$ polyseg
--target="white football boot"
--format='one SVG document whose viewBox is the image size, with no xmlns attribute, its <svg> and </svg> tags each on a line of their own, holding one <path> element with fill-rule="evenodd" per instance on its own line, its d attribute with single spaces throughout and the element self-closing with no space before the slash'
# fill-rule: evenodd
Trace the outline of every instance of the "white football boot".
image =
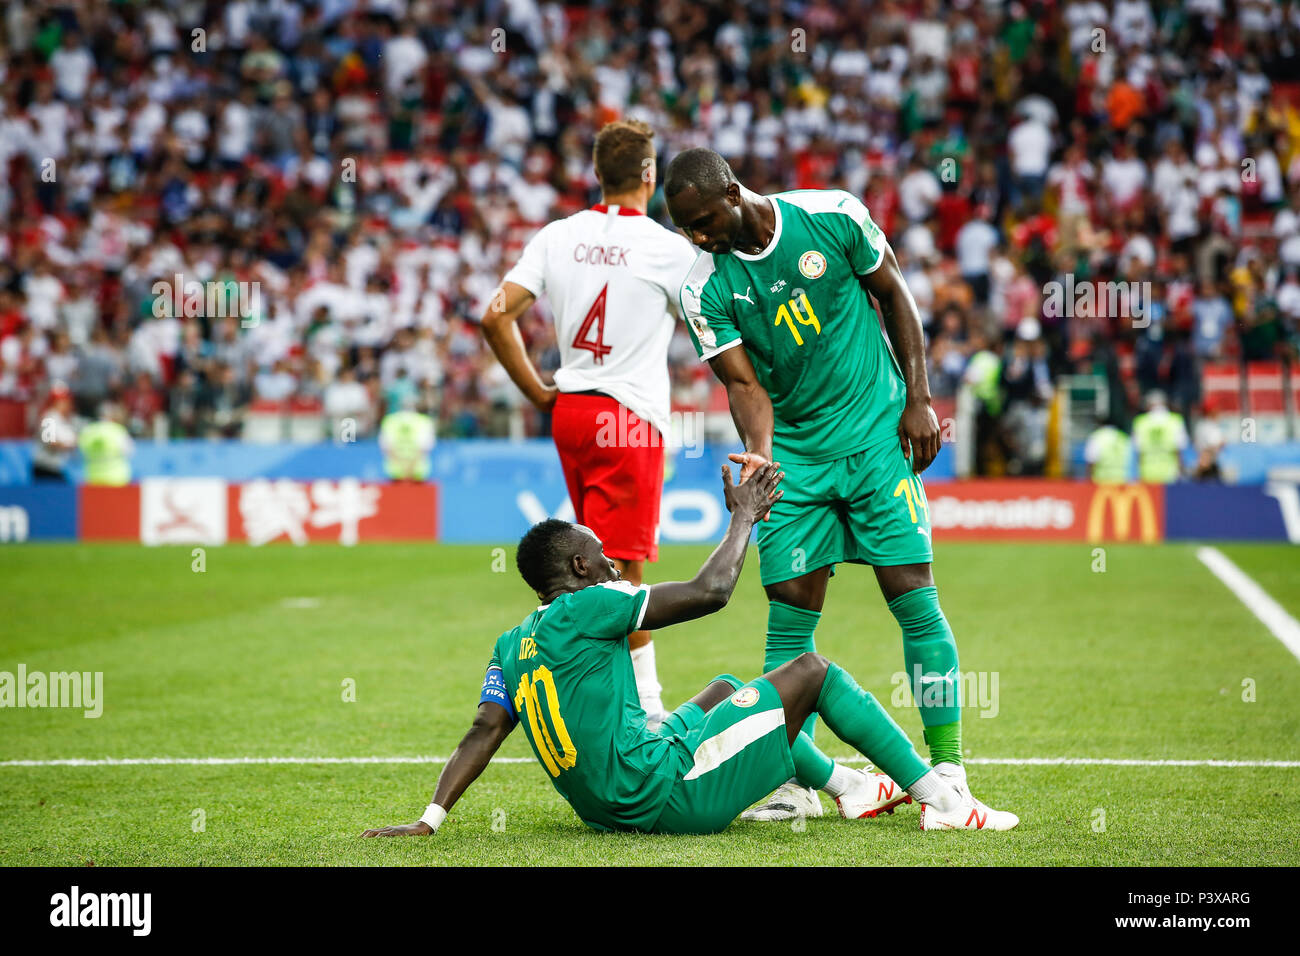
<svg viewBox="0 0 1300 956">
<path fill-rule="evenodd" d="M 768 822 L 790 820 L 803 817 L 821 817 L 824 811 L 817 791 L 804 787 L 793 781 L 788 781 L 776 790 L 764 803 L 745 811 L 740 818 L 744 820 Z"/>
<path fill-rule="evenodd" d="M 912 797 L 885 774 L 876 772 L 853 771 L 861 778 L 860 784 L 847 793 L 835 799 L 840 815 L 847 819 L 859 819 L 874 818 L 881 813 L 892 814 L 898 805 L 913 803 Z"/>
<path fill-rule="evenodd" d="M 985 830 L 1002 831 L 1014 829 L 1019 823 L 1018 816 L 1010 812 L 994 810 L 968 794 L 957 807 L 947 812 L 942 812 L 932 805 L 923 804 L 920 816 L 920 829 L 924 831 L 937 830 Z"/>
<path fill-rule="evenodd" d="M 942 762 L 933 767 L 934 772 L 956 792 L 960 803 L 947 811 L 940 811 L 932 804 L 923 804 L 920 819 L 920 829 L 925 830 L 992 830 L 1003 831 L 1012 829 L 1019 824 L 1019 817 L 1011 812 L 994 810 L 972 796 L 966 783 L 964 767 L 955 764 Z"/>
</svg>

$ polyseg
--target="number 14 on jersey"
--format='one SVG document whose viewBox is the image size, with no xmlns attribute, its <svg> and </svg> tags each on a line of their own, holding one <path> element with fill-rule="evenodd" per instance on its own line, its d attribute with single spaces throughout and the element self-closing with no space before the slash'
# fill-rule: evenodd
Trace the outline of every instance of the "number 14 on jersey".
<svg viewBox="0 0 1300 956">
<path fill-rule="evenodd" d="M 796 321 L 801 325 L 813 327 L 817 335 L 820 335 L 821 327 L 817 317 L 806 294 L 800 294 L 800 301 L 807 318 L 801 313 L 799 306 L 793 298 L 780 306 L 774 320 L 774 325 L 779 326 L 783 320 L 789 329 L 797 346 L 802 346 L 804 341 L 795 323 Z"/>
</svg>

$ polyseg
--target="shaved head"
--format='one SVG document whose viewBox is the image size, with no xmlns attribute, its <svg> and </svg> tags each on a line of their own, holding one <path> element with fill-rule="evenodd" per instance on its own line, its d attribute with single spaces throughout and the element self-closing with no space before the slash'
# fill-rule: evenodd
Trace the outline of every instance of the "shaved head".
<svg viewBox="0 0 1300 956">
<path fill-rule="evenodd" d="M 556 519 L 548 519 L 533 526 L 520 540 L 516 555 L 516 565 L 525 582 L 540 595 L 545 596 L 561 591 L 573 591 L 589 585 L 618 579 L 619 574 L 612 562 L 604 555 L 602 542 L 594 532 L 585 526 Z"/>
<path fill-rule="evenodd" d="M 711 254 L 729 253 L 741 234 L 743 226 L 742 208 L 744 191 L 730 167 L 718 153 L 706 148 L 693 148 L 678 154 L 668 166 L 664 187 L 669 212 L 673 221 L 697 247 Z"/>
<path fill-rule="evenodd" d="M 723 157 L 713 150 L 701 147 L 685 150 L 674 157 L 667 169 L 664 185 L 665 196 L 670 199 L 684 191 L 693 188 L 701 199 L 707 200 L 719 197 L 726 191 L 728 185 L 737 181 L 733 171 Z"/>
</svg>

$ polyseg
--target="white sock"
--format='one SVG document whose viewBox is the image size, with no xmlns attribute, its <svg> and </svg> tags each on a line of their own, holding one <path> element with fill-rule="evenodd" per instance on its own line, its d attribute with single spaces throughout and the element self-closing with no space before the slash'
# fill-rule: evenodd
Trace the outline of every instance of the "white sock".
<svg viewBox="0 0 1300 956">
<path fill-rule="evenodd" d="M 657 678 L 654 645 L 652 641 L 641 647 L 632 649 L 630 653 L 641 706 L 649 715 L 662 714 L 665 710 L 661 697 L 662 687 Z"/>
<path fill-rule="evenodd" d="M 960 798 L 955 789 L 932 770 L 928 770 L 918 781 L 906 789 L 909 794 L 920 803 L 934 806 L 939 812 L 948 812 L 960 806 Z"/>
<path fill-rule="evenodd" d="M 945 761 L 934 765 L 933 769 L 937 772 L 939 776 L 950 779 L 956 778 L 964 783 L 966 776 L 965 769 L 963 765 Z"/>
<path fill-rule="evenodd" d="M 862 775 L 857 771 L 834 762 L 831 776 L 826 785 L 822 788 L 825 793 L 832 798 L 837 798 L 849 792 L 854 788 L 862 784 Z"/>
</svg>

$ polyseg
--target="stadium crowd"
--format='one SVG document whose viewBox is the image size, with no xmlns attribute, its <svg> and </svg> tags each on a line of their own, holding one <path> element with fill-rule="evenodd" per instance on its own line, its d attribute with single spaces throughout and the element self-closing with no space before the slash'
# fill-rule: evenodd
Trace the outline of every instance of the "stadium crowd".
<svg viewBox="0 0 1300 956">
<path fill-rule="evenodd" d="M 1176 410 L 1196 414 L 1204 363 L 1293 356 L 1300 317 L 1300 3 L 1283 0 L 808 0 L 662 0 L 641 4 L 426 0 L 152 0 L 116 2 L 8 0 L 0 25 L 0 398 L 24 404 L 29 430 L 61 382 L 84 418 L 113 402 L 135 436 L 238 436 L 250 408 L 301 408 L 373 433 L 384 411 L 417 404 L 435 414 L 442 435 L 543 434 L 549 423 L 528 408 L 485 347 L 476 325 L 498 281 L 539 225 L 597 201 L 589 148 L 600 125 L 619 116 L 643 119 L 657 131 L 661 163 L 689 145 L 717 148 L 751 189 L 842 186 L 862 198 L 897 250 L 928 331 L 932 390 L 942 399 L 968 381 L 994 419 L 1043 406 L 1060 374 L 1094 371 L 1110 383 L 1110 419 L 1124 425 L 1149 389 L 1162 388 Z M 713 384 L 682 330 L 671 353 L 677 407 L 705 407 Z M 543 369 L 559 362 L 543 303 L 524 319 L 524 338 Z M 225 284 L 239 309 L 192 308 L 175 292 L 191 283 Z M 1096 307 L 1074 291 L 1106 282 L 1138 283 L 1133 299 Z M 1032 457 L 1032 436 L 1008 452 Z"/>
</svg>

